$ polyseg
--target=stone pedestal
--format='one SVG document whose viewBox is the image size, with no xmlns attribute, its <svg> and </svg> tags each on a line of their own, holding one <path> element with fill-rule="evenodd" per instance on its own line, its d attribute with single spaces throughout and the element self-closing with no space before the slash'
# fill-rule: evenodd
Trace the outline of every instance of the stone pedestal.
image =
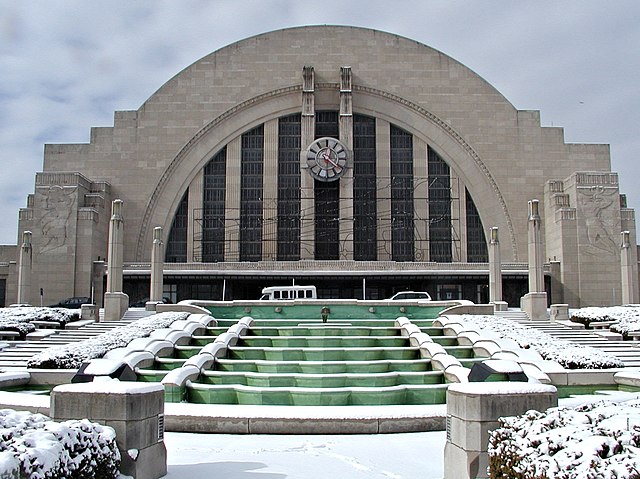
<svg viewBox="0 0 640 479">
<path fill-rule="evenodd" d="M 116 441 L 122 457 L 121 472 L 136 479 L 157 479 L 167 474 L 166 449 L 163 441 L 164 433 L 164 390 L 162 385 L 135 382 L 105 381 L 99 382 L 68 384 L 55 387 L 51 394 L 50 416 L 56 421 L 86 418 L 90 420 L 113 428 L 116 433 Z"/>
<path fill-rule="evenodd" d="M 530 292 L 521 298 L 521 309 L 528 315 L 531 320 L 548 320 L 547 307 L 547 296 L 546 292 Z"/>
<path fill-rule="evenodd" d="M 163 304 L 162 301 L 147 301 L 145 304 L 145 310 L 147 311 L 151 311 L 156 312 L 157 310 L 157 305 L 159 304 Z"/>
<path fill-rule="evenodd" d="M 98 307 L 94 304 L 82 304 L 81 307 L 81 314 L 80 316 L 82 320 L 92 320 L 98 322 L 99 320 Z"/>
<path fill-rule="evenodd" d="M 553 321 L 564 321 L 569 320 L 569 304 L 552 304 L 550 307 L 550 319 Z"/>
<path fill-rule="evenodd" d="M 107 292 L 104 296 L 104 321 L 119 321 L 124 315 L 128 308 L 129 302 L 129 298 L 127 294 L 120 292 Z"/>
<path fill-rule="evenodd" d="M 528 383 L 494 382 L 470 383 L 452 384 L 447 391 L 447 440 L 444 453 L 444 479 L 468 479 L 487 478 L 488 457 L 487 455 L 489 431 L 499 427 L 498 418 L 523 414 L 530 409 L 541 411 L 557 406 L 557 391 L 554 386 Z"/>
<path fill-rule="evenodd" d="M 508 309 L 508 303 L 504 301 L 493 301 L 492 303 L 494 306 L 494 311 L 507 311 Z"/>
</svg>

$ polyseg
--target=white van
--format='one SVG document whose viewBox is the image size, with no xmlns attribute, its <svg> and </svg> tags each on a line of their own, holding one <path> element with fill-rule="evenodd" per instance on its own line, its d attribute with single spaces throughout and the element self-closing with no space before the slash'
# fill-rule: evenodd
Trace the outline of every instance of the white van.
<svg viewBox="0 0 640 479">
<path fill-rule="evenodd" d="M 263 288 L 260 300 L 289 300 L 312 299 L 317 299 L 316 286 L 273 286 Z"/>
</svg>

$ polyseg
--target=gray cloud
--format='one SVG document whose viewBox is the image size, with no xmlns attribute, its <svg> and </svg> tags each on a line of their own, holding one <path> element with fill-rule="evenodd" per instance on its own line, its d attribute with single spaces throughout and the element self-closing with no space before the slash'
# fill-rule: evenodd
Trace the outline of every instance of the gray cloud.
<svg viewBox="0 0 640 479">
<path fill-rule="evenodd" d="M 634 0 L 607 2 L 596 0 L 542 0 L 534 2 L 451 0 L 338 0 L 211 0 L 155 1 L 104 0 L 100 2 L 31 0 L 0 0 L 0 215 L 0 243 L 16 243 L 17 213 L 33 190 L 34 173 L 41 170 L 43 143 L 88 142 L 91 126 L 112 126 L 114 111 L 136 109 L 165 82 L 200 57 L 231 43 L 266 31 L 305 24 L 343 24 L 369 27 L 402 35 L 441 50 L 480 74 L 517 108 L 540 110 L 543 125 L 564 126 L 566 142 L 611 143 L 612 169 L 620 173 L 622 191 L 628 195 L 630 206 L 640 209 L 640 189 L 635 188 L 635 156 L 640 149 L 640 93 L 637 88 L 640 63 L 639 3 Z"/>
</svg>

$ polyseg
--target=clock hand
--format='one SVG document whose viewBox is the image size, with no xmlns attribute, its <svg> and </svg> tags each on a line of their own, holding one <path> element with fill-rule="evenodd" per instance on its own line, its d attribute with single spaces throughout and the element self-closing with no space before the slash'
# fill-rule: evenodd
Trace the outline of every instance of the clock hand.
<svg viewBox="0 0 640 479">
<path fill-rule="evenodd" d="M 327 158 L 326 156 L 325 161 L 330 163 L 335 167 L 340 168 L 340 166 L 327 155 Z"/>
</svg>

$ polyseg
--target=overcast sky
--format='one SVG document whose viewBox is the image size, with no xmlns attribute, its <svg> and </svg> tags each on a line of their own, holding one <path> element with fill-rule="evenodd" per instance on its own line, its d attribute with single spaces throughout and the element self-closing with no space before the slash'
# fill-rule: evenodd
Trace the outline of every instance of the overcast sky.
<svg viewBox="0 0 640 479">
<path fill-rule="evenodd" d="M 151 0 L 143 1 L 121 0 L 0 0 L 0 244 L 16 244 L 18 209 L 26 205 L 26 196 L 34 190 L 35 173 L 41 170 L 44 143 L 88 143 L 91 126 L 112 126 L 114 110 L 135 110 L 164 83 L 187 66 L 207 54 L 246 37 L 280 28 L 313 24 L 333 24 L 363 26 L 398 34 L 434 47 L 468 66 L 497 88 L 516 108 L 540 110 L 543 126 L 564 126 L 566 142 L 611 144 L 612 170 L 621 174 L 621 192 L 627 194 L 630 206 L 640 211 L 639 161 L 640 149 L 640 3 L 636 0 L 538 0 L 532 1 L 450 0 Z"/>
</svg>

